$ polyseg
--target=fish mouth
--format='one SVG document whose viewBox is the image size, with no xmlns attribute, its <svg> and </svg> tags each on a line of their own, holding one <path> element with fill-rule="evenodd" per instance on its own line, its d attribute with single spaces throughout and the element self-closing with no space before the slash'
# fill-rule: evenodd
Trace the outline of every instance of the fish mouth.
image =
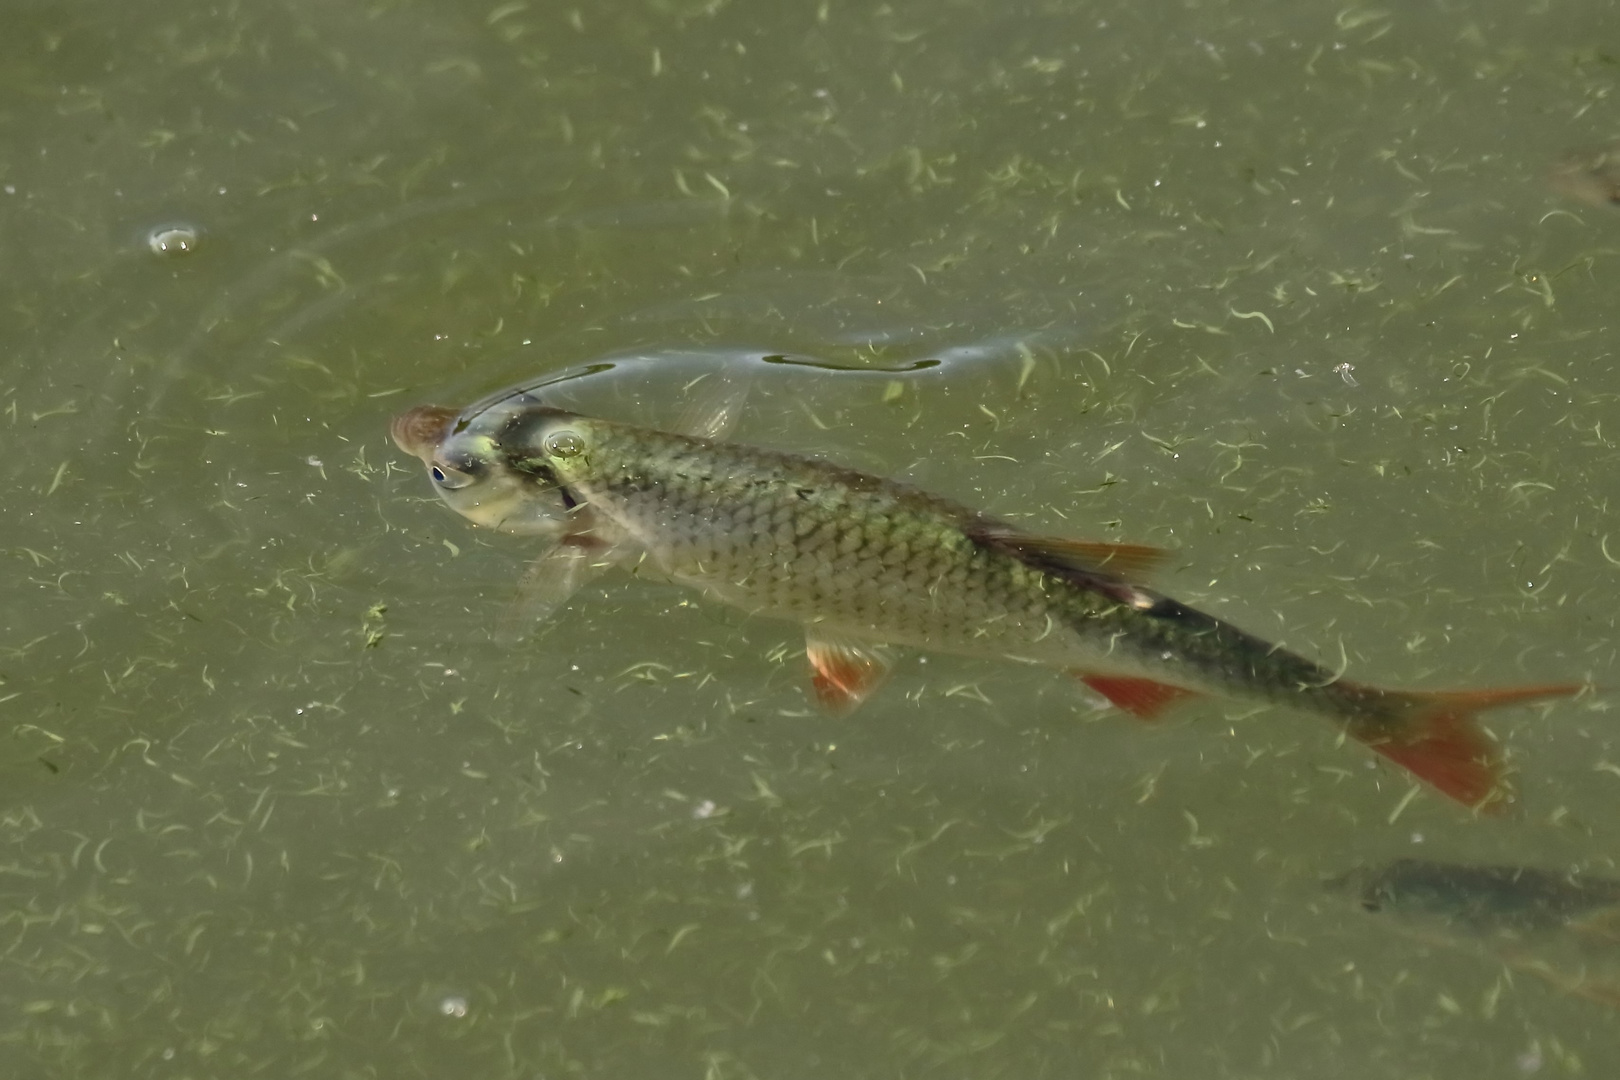
<svg viewBox="0 0 1620 1080">
<path fill-rule="evenodd" d="M 394 442 L 402 450 L 427 462 L 450 432 L 450 428 L 459 415 L 459 410 L 435 405 L 420 405 L 397 416 L 391 421 L 390 432 Z"/>
<path fill-rule="evenodd" d="M 1347 871 L 1331 877 L 1321 879 L 1320 884 L 1328 893 L 1353 899 L 1369 910 L 1378 910 L 1378 897 L 1385 868 L 1360 865 Z"/>
</svg>

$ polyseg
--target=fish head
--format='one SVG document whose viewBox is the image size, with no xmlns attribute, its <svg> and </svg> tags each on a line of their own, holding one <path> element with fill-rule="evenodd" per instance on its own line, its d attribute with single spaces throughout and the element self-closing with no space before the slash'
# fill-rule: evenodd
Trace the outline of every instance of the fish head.
<svg viewBox="0 0 1620 1080">
<path fill-rule="evenodd" d="M 1384 869 L 1380 867 L 1358 866 L 1346 872 L 1323 881 L 1322 886 L 1330 893 L 1348 898 L 1357 903 L 1365 910 L 1375 912 L 1381 911 L 1391 897 Z"/>
<path fill-rule="evenodd" d="M 1436 918 L 1446 921 L 1476 922 L 1487 913 L 1484 908 L 1499 900 L 1501 891 L 1496 887 L 1497 869 L 1426 861 L 1410 858 L 1399 858 L 1379 865 L 1357 867 L 1323 883 L 1328 890 L 1352 898 L 1367 912 L 1386 912 L 1408 918 Z"/>
<path fill-rule="evenodd" d="M 548 471 L 534 468 L 532 451 L 526 449 L 533 425 L 555 410 L 534 409 L 531 402 L 512 401 L 460 411 L 433 405 L 418 406 L 394 418 L 390 430 L 397 447 L 423 461 L 435 491 L 445 503 L 475 524 L 506 532 L 557 539 L 567 535 L 576 525 L 571 513 L 575 506 Z"/>
</svg>

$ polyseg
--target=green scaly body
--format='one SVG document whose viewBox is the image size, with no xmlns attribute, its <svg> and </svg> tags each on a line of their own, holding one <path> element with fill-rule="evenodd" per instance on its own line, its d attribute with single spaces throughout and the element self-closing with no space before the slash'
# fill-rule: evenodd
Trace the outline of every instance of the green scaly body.
<svg viewBox="0 0 1620 1080">
<path fill-rule="evenodd" d="M 1336 680 L 1334 672 L 1170 599 L 1097 570 L 1087 574 L 1018 549 L 1016 528 L 949 501 L 900 484 L 810 458 L 572 416 L 567 421 L 589 449 L 576 457 L 546 461 L 555 480 L 582 506 L 599 534 L 647 555 L 660 572 L 738 607 L 884 642 L 959 653 L 1009 655 L 1087 673 L 1139 677 L 1194 690 L 1290 702 L 1330 714 L 1363 734 L 1400 716 L 1400 702 L 1383 707 L 1383 692 Z"/>
</svg>

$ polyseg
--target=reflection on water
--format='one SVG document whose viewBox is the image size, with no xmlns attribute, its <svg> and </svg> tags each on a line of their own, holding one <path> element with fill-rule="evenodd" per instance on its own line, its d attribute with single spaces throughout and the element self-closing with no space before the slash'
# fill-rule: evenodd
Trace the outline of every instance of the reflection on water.
<svg viewBox="0 0 1620 1080">
<path fill-rule="evenodd" d="M 521 540 L 469 531 L 442 513 L 385 441 L 386 419 L 414 400 L 459 401 L 601 361 L 611 376 L 553 388 L 609 415 L 655 418 L 705 363 L 764 356 L 737 435 L 907 479 L 1041 531 L 1175 549 L 1165 588 L 1314 656 L 1342 656 L 1377 680 L 1416 686 L 1583 677 L 1614 685 L 1613 368 L 1608 356 L 1616 219 L 1547 189 L 1547 170 L 1569 147 L 1603 145 L 1614 15 L 1603 7 L 1335 10 L 1281 4 L 723 5 L 328 4 L 245 7 L 85 4 L 14 12 L 0 43 L 10 154 L 0 156 L 10 493 L 1 665 L 2 1066 L 9 1076 L 291 1074 L 806 1076 L 1157 1076 L 1608 1075 L 1619 1065 L 1610 1009 L 1461 950 L 1422 947 L 1319 890 L 1349 864 L 1417 855 L 1443 863 L 1574 867 L 1613 876 L 1616 765 L 1607 697 L 1492 721 L 1524 791 L 1517 817 L 1475 821 L 1351 761 L 1317 725 L 1215 705 L 1151 726 L 1092 711 L 1070 687 L 992 662 L 905 657 L 886 695 L 846 722 L 810 710 L 784 632 L 664 588 L 588 589 L 529 641 L 501 646 L 493 632 L 530 555 Z M 199 229 L 182 258 L 152 253 L 154 229 Z"/>
</svg>

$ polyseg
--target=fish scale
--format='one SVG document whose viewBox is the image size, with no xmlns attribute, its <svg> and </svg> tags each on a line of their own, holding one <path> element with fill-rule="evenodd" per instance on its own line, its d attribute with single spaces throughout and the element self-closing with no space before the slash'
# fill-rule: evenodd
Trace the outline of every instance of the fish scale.
<svg viewBox="0 0 1620 1080">
<path fill-rule="evenodd" d="M 558 480 L 629 533 L 670 577 L 713 591 L 759 613 L 821 623 L 888 642 L 942 650 L 982 652 L 988 647 L 1029 650 L 1034 658 L 1069 659 L 1079 647 L 1072 629 L 1053 625 L 1063 614 L 1048 576 L 1003 553 L 985 550 L 963 535 L 964 526 L 988 521 L 953 503 L 890 482 L 875 487 L 867 477 L 809 459 L 758 451 L 742 456 L 720 445 L 701 466 L 694 462 L 687 438 L 590 420 L 571 423 L 591 448 L 587 455 L 551 465 Z"/>
</svg>

